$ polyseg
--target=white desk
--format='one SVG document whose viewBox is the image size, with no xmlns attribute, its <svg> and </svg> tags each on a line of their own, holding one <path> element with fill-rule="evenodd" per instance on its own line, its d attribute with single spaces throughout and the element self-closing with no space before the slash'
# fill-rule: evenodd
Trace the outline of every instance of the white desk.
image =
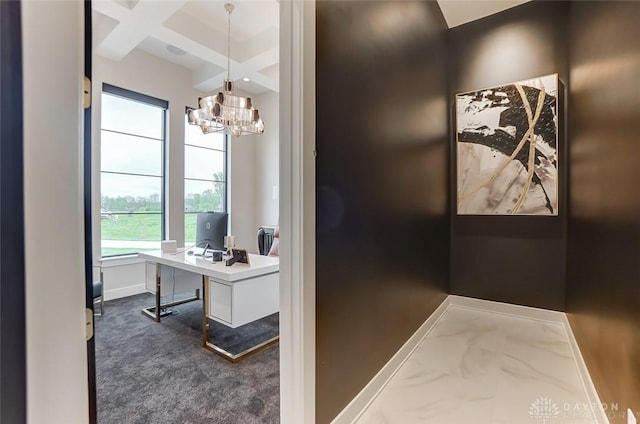
<svg viewBox="0 0 640 424">
<path fill-rule="evenodd" d="M 156 266 L 155 307 L 145 308 L 142 312 L 160 323 L 162 308 L 197 299 L 196 297 L 177 302 L 165 304 L 160 303 L 162 287 L 161 281 L 162 265 L 202 275 L 203 301 L 203 347 L 208 349 L 234 362 L 249 354 L 275 343 L 279 339 L 276 337 L 238 354 L 232 354 L 209 342 L 209 327 L 208 318 L 233 328 L 240 326 L 275 313 L 279 311 L 279 258 L 249 254 L 249 265 L 238 263 L 227 267 L 224 262 L 212 263 L 210 258 L 189 255 L 185 252 L 176 254 L 169 254 L 157 251 L 139 253 L 139 257 Z"/>
</svg>

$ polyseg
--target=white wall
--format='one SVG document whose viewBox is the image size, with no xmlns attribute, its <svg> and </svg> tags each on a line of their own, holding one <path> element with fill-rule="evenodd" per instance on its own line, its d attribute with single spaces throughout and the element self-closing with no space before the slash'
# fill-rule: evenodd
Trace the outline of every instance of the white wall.
<svg viewBox="0 0 640 424">
<path fill-rule="evenodd" d="M 258 253 L 257 238 L 257 228 L 262 225 L 275 225 L 278 221 L 278 195 L 274 199 L 273 192 L 274 187 L 279 188 L 279 107 L 278 94 L 273 91 L 256 96 L 252 96 L 253 103 L 259 110 L 261 116 L 265 122 L 265 132 L 261 135 L 233 137 L 230 144 L 231 160 L 230 177 L 231 233 L 236 236 L 236 246 L 247 249 L 250 253 Z"/>
<path fill-rule="evenodd" d="M 256 208 L 256 218 L 258 226 L 263 225 L 277 225 L 279 216 L 279 95 L 273 91 L 257 96 L 254 100 L 265 123 L 265 132 L 260 136 L 255 137 L 256 155 L 255 182 Z"/>
<path fill-rule="evenodd" d="M 261 135 L 233 137 L 230 144 L 231 160 L 230 175 L 231 234 L 236 236 L 236 246 L 247 249 L 250 253 L 258 253 L 257 238 L 257 228 L 262 225 L 275 225 L 278 221 L 278 208 L 279 196 L 274 197 L 274 187 L 279 190 L 279 107 L 278 94 L 273 91 L 256 96 L 252 96 L 253 103 L 259 109 L 261 116 L 265 122 L 265 132 Z"/>
<path fill-rule="evenodd" d="M 231 215 L 230 216 L 230 233 L 236 237 L 236 247 L 245 249 L 252 253 L 257 253 L 257 237 L 255 183 L 256 143 L 256 136 L 250 135 L 239 137 L 231 137 L 229 145 L 230 158 L 229 189 Z"/>
<path fill-rule="evenodd" d="M 134 256 L 121 258 L 105 260 L 102 265 L 103 277 L 103 292 L 104 300 L 106 301 L 142 293 L 145 291 L 146 270 L 144 261 Z M 94 270 L 94 279 L 98 279 L 98 274 Z"/>
<path fill-rule="evenodd" d="M 23 1 L 22 6 L 24 85 L 25 256 L 26 284 L 27 394 L 27 423 L 88 423 L 88 394 L 85 328 L 84 240 L 82 200 L 82 127 L 83 3 L 75 1 L 61 2 Z"/>
</svg>

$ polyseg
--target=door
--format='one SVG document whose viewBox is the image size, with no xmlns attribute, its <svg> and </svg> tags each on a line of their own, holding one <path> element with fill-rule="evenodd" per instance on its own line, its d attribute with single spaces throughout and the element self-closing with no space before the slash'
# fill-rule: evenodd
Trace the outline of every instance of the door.
<svg viewBox="0 0 640 424">
<path fill-rule="evenodd" d="M 92 184 L 91 171 L 91 157 L 92 153 L 91 132 L 91 88 L 90 83 L 92 76 L 92 9 L 91 0 L 84 0 L 84 62 L 85 96 L 89 96 L 89 101 L 85 101 L 84 113 L 83 154 L 83 178 L 84 190 L 83 194 L 84 214 L 84 239 L 85 261 L 86 303 L 87 309 L 94 310 L 93 297 L 93 265 L 92 242 L 92 221 L 91 188 Z M 95 337 L 91 337 L 87 342 L 87 355 L 89 398 L 89 423 L 97 424 L 97 403 L 96 380 L 95 351 Z"/>
<path fill-rule="evenodd" d="M 26 423 L 26 357 L 25 312 L 24 208 L 23 155 L 23 106 L 21 4 L 17 1 L 0 1 L 0 217 L 0 376 L 0 422 L 13 423 Z"/>
</svg>

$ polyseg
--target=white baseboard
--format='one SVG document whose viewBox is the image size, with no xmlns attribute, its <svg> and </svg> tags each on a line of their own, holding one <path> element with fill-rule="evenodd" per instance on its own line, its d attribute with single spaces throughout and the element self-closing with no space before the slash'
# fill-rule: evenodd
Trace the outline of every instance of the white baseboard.
<svg viewBox="0 0 640 424">
<path fill-rule="evenodd" d="M 572 352 L 576 361 L 577 367 L 595 419 L 598 424 L 609 424 L 608 418 L 592 381 L 585 362 L 582 356 L 578 345 L 573 333 L 566 314 L 563 314 L 563 324 L 569 340 Z"/>
<path fill-rule="evenodd" d="M 448 307 L 450 296 L 448 296 L 407 341 L 396 353 L 358 394 L 340 413 L 332 422 L 332 424 L 350 424 L 356 421 L 387 383 L 404 363 L 415 349 L 435 325 Z"/>
<path fill-rule="evenodd" d="M 506 303 L 466 297 L 454 295 L 449 295 L 451 305 L 452 305 L 485 311 L 527 318 L 564 324 L 566 320 L 563 312 L 556 311 Z"/>
<path fill-rule="evenodd" d="M 139 284 L 141 285 L 137 285 L 108 290 L 105 290 L 104 295 L 104 300 L 107 301 L 139 294 L 146 292 L 146 288 L 144 284 Z"/>
<path fill-rule="evenodd" d="M 584 388 L 589 400 L 597 424 L 609 424 L 608 420 L 585 364 L 565 313 L 556 311 L 484 300 L 453 295 L 449 295 L 442 303 L 389 361 L 358 394 L 340 413 L 330 424 L 353 424 L 373 401 L 408 358 L 415 349 L 428 334 L 444 313 L 451 306 L 455 306 L 550 322 L 561 324 L 566 331 L 569 341 Z"/>
</svg>

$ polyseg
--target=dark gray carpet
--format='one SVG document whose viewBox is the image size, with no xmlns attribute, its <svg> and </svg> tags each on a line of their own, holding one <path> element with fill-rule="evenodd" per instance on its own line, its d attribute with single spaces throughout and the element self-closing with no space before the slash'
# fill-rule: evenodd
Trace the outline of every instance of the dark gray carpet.
<svg viewBox="0 0 640 424">
<path fill-rule="evenodd" d="M 96 317 L 96 360 L 98 415 L 98 424 L 152 423 L 157 424 L 194 424 L 201 423 L 228 424 L 279 423 L 279 350 L 276 344 L 235 364 L 231 363 L 201 347 L 202 303 L 199 301 L 173 307 L 177 314 L 165 317 L 160 324 L 142 315 L 140 308 L 154 304 L 154 297 L 148 293 L 106 302 L 104 317 Z M 211 336 L 217 344 L 222 344 L 232 350 L 241 350 L 248 344 L 269 337 L 277 331 L 278 315 L 276 314 L 235 330 L 214 323 Z"/>
</svg>

